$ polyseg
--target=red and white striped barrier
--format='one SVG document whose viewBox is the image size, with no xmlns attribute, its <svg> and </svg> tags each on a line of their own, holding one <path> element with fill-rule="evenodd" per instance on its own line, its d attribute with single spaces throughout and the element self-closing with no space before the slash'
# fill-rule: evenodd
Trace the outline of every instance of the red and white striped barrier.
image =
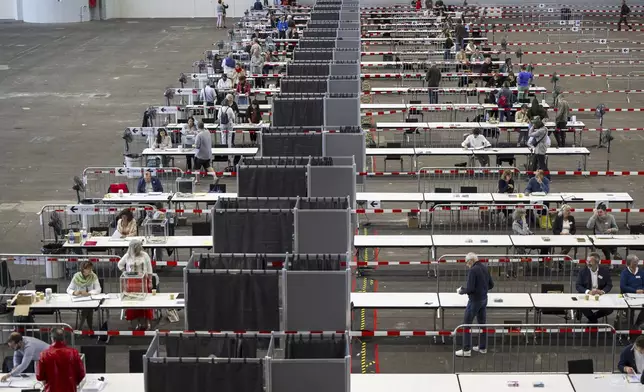
<svg viewBox="0 0 644 392">
<path fill-rule="evenodd" d="M 436 126 L 438 127 L 426 128 L 405 127 L 389 128 L 371 128 L 365 131 L 374 132 L 381 132 L 402 131 L 415 130 L 428 132 L 434 129 L 455 129 L 451 127 Z M 577 132 L 595 132 L 618 131 L 644 131 L 644 128 L 580 128 L 582 129 L 574 128 L 570 128 Z M 513 128 L 499 128 L 500 131 L 513 132 L 517 132 L 521 130 Z"/>
<path fill-rule="evenodd" d="M 479 211 L 502 210 L 507 210 L 511 208 L 503 205 L 490 205 L 488 206 L 471 206 L 443 207 L 441 206 L 428 209 L 359 209 L 353 210 L 354 213 L 363 214 L 397 214 L 420 213 L 431 213 L 434 211 L 461 211 L 470 210 Z M 607 208 L 606 212 L 633 213 L 644 213 L 644 209 L 630 208 Z M 594 208 L 571 208 L 571 212 L 594 212 Z M 543 207 L 538 207 L 538 205 L 526 205 L 520 208 L 526 209 L 545 210 Z M 557 212 L 559 209 L 553 208 L 547 210 L 551 212 Z"/>
<path fill-rule="evenodd" d="M 622 53 L 622 49 L 598 49 L 596 50 L 569 50 L 547 51 L 524 51 L 522 55 L 543 55 L 566 54 L 582 54 L 605 53 Z M 387 55 L 419 55 L 426 56 L 429 54 L 423 51 L 419 52 L 391 51 L 382 51 L 378 52 L 374 51 L 361 51 L 362 56 Z M 497 50 L 487 52 L 485 53 L 497 54 L 501 54 L 505 53 L 511 55 L 515 54 L 511 51 L 501 51 Z M 630 52 L 637 52 L 644 51 L 644 48 L 628 48 Z"/>
<path fill-rule="evenodd" d="M 369 116 L 378 116 L 405 113 L 409 111 L 426 111 L 430 112 L 460 110 L 461 111 L 476 110 L 480 110 L 480 107 L 451 108 L 441 107 L 410 107 L 405 109 L 371 112 L 365 112 L 360 115 L 364 117 Z M 605 112 L 639 112 L 644 111 L 644 108 L 606 108 Z M 570 108 L 569 112 L 595 112 L 597 108 Z M 495 107 L 490 108 L 485 108 L 485 110 L 496 111 L 506 109 Z M 547 111 L 557 111 L 557 108 L 548 108 Z"/>
<path fill-rule="evenodd" d="M 544 174 L 560 176 L 573 176 L 598 177 L 629 176 L 644 176 L 644 171 L 544 171 Z M 419 174 L 430 174 L 430 173 L 430 171 L 421 170 L 420 172 L 360 172 L 356 175 L 369 177 L 404 176 L 416 176 Z M 456 174 L 457 170 L 452 171 L 448 170 L 436 170 L 431 172 L 435 174 L 441 174 L 440 171 L 443 174 Z M 532 171 L 521 171 L 521 174 L 527 174 L 529 175 L 536 174 Z"/>
</svg>

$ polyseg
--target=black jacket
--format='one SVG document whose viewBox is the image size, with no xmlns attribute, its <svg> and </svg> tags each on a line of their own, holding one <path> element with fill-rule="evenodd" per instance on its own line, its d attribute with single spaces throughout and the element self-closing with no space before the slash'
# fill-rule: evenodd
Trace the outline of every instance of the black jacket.
<svg viewBox="0 0 644 392">
<path fill-rule="evenodd" d="M 624 348 L 620 355 L 620 358 L 618 364 L 618 368 L 620 372 L 625 373 L 624 367 L 626 366 L 630 367 L 634 369 L 636 373 L 642 372 L 642 369 L 637 369 L 635 358 L 634 348 L 634 344 L 630 344 Z"/>
<path fill-rule="evenodd" d="M 578 276 L 576 284 L 576 290 L 580 293 L 584 293 L 588 290 L 592 290 L 592 281 L 590 268 L 587 267 L 580 270 Z M 598 289 L 603 291 L 607 293 L 611 291 L 612 287 L 612 282 L 610 274 L 610 271 L 606 268 L 600 266 L 598 270 Z"/>
<path fill-rule="evenodd" d="M 438 87 L 440 84 L 441 79 L 442 75 L 440 70 L 436 67 L 430 67 L 430 68 L 427 72 L 425 79 L 426 79 L 427 85 L 429 87 Z"/>
<path fill-rule="evenodd" d="M 486 266 L 480 262 L 475 262 L 468 272 L 466 287 L 463 288 L 464 293 L 468 295 L 469 299 L 478 301 L 480 300 L 487 299 L 487 295 L 489 290 L 493 289 L 494 283 Z"/>
<path fill-rule="evenodd" d="M 620 13 L 621 16 L 625 16 L 629 14 L 630 13 L 630 9 L 626 4 L 622 4 L 621 8 Z"/>
<path fill-rule="evenodd" d="M 558 235 L 560 235 L 562 231 L 563 225 L 563 215 L 557 214 L 557 215 L 553 223 L 553 234 Z M 570 231 L 569 229 L 570 234 L 576 234 L 576 227 L 575 220 L 573 216 L 569 216 L 568 219 L 570 223 Z"/>
<path fill-rule="evenodd" d="M 509 182 L 503 179 L 500 179 L 498 183 L 498 192 L 501 193 L 514 193 L 515 190 L 514 185 L 514 180 L 510 178 Z M 511 183 L 512 187 L 509 186 Z"/>
</svg>

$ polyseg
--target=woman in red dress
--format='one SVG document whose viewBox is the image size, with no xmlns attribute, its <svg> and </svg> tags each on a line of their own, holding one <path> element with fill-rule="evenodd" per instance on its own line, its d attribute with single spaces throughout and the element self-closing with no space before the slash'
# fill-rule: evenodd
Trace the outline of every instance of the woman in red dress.
<svg viewBox="0 0 644 392">
<path fill-rule="evenodd" d="M 152 286 L 152 277 L 153 271 L 149 255 L 143 251 L 142 243 L 139 239 L 135 239 L 130 242 L 128 251 L 120 260 L 118 264 L 119 270 L 129 272 L 144 274 L 143 283 L 139 280 L 133 279 L 127 281 L 126 292 L 151 292 Z M 141 330 L 146 330 L 150 328 L 150 322 L 153 318 L 153 309 L 128 309 L 125 311 L 126 319 L 131 322 L 134 329 Z M 141 287 L 142 283 L 147 287 Z"/>
</svg>

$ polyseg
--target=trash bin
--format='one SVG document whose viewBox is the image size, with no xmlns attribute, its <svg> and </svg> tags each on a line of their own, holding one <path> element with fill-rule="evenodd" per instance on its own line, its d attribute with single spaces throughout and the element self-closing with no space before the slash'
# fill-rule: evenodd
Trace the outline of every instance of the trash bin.
<svg viewBox="0 0 644 392">
<path fill-rule="evenodd" d="M 140 163 L 141 155 L 137 154 L 124 154 L 125 166 L 129 168 L 132 167 L 140 167 Z"/>
<path fill-rule="evenodd" d="M 59 279 L 65 277 L 65 262 L 55 261 L 51 261 L 46 258 L 45 263 L 46 274 L 46 278 L 51 279 Z M 51 255 L 64 254 L 67 252 L 63 247 L 63 243 L 52 243 L 46 244 L 41 248 L 41 253 L 45 255 Z"/>
</svg>

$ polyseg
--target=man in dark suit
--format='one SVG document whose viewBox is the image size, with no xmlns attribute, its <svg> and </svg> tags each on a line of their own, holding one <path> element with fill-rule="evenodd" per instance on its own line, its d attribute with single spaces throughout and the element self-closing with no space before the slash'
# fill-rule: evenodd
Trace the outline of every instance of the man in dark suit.
<svg viewBox="0 0 644 392">
<path fill-rule="evenodd" d="M 583 293 L 591 296 L 602 295 L 609 292 L 612 288 L 612 283 L 610 275 L 610 271 L 606 268 L 599 265 L 600 257 L 598 253 L 593 252 L 589 255 L 587 268 L 582 269 L 579 273 L 576 284 L 576 288 L 579 293 Z M 587 318 L 589 323 L 597 323 L 598 320 L 612 313 L 613 309 L 600 309 L 596 310 L 588 309 L 582 309 L 582 314 Z"/>
</svg>

